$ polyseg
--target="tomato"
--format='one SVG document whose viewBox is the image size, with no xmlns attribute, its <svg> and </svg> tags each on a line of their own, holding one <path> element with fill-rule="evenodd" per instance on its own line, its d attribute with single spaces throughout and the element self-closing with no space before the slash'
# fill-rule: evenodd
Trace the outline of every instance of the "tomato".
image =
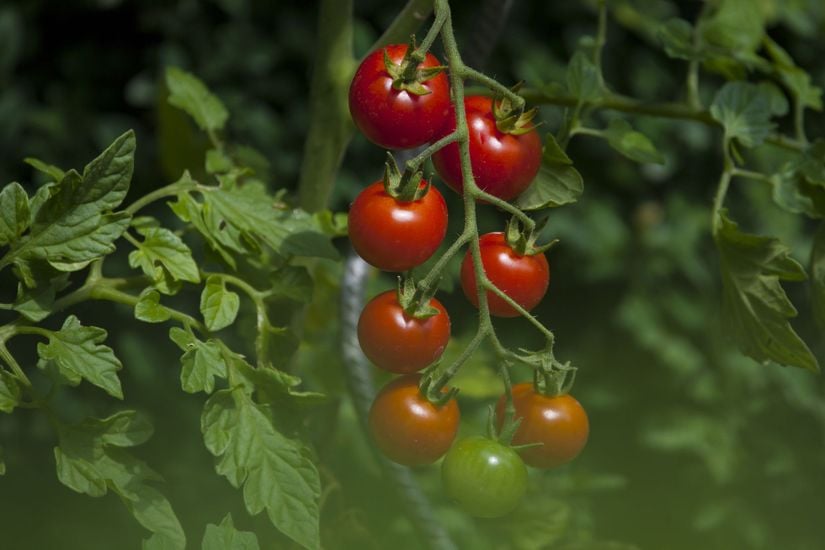
<svg viewBox="0 0 825 550">
<path fill-rule="evenodd" d="M 407 314 L 400 305 L 396 291 L 387 291 L 373 298 L 364 308 L 359 319 L 358 328 L 358 338 L 362 349 L 367 357 L 378 367 L 391 372 L 404 374 L 418 371 L 429 365 L 440 357 L 447 345 L 450 335 L 450 321 L 448 313 L 440 302 L 433 297 L 428 303 L 439 311 L 436 315 L 419 319 Z"/>
<path fill-rule="evenodd" d="M 526 492 L 527 484 L 527 470 L 521 458 L 513 449 L 493 440 L 478 436 L 472 436 L 460 441 L 449 450 L 442 464 L 442 480 L 446 493 L 460 504 L 467 513 L 479 517 L 490 518 L 502 516 L 513 510 Z"/>
<path fill-rule="evenodd" d="M 537 305 L 545 295 L 549 284 L 549 266 L 544 253 L 522 256 L 516 253 L 506 241 L 504 233 L 495 232 L 482 235 L 479 240 L 482 264 L 486 275 L 492 283 L 528 311 Z M 470 302 L 478 308 L 477 288 L 471 253 L 468 249 L 462 263 L 460 276 L 462 289 Z M 518 312 L 502 299 L 491 292 L 486 291 L 490 314 L 501 317 L 518 317 Z"/>
<path fill-rule="evenodd" d="M 521 135 L 508 134 L 499 130 L 496 126 L 496 121 L 492 108 L 492 100 L 486 97 L 472 96 L 465 99 L 471 166 L 475 181 L 480 189 L 504 200 L 513 199 L 523 192 L 535 178 L 541 165 L 542 145 L 538 132 L 533 128 Z M 454 142 L 439 150 L 431 157 L 436 170 L 443 180 L 460 194 L 463 188 L 463 181 L 458 143 Z M 451 123 L 441 132 L 445 135 L 455 129 L 455 118 L 453 114 Z"/>
<path fill-rule="evenodd" d="M 434 254 L 445 237 L 448 217 L 446 203 L 440 192 L 434 186 L 420 199 L 404 203 L 386 192 L 383 183 L 379 181 L 367 187 L 357 196 L 350 209 L 348 230 L 350 239 L 355 250 L 368 263 L 383 270 L 401 272 L 421 264 Z M 421 186 L 426 185 L 422 179 Z"/>
<path fill-rule="evenodd" d="M 419 95 L 407 89 L 394 87 L 394 80 L 398 82 L 385 66 L 384 55 L 385 50 L 392 63 L 399 67 L 409 47 L 403 44 L 395 44 L 373 52 L 366 57 L 356 71 L 349 90 L 349 108 L 354 122 L 367 138 L 379 146 L 390 149 L 404 149 L 417 147 L 431 141 L 444 125 L 450 110 L 450 93 L 448 79 L 444 71 L 420 83 L 425 94 Z M 441 62 L 429 52 L 418 68 L 438 67 Z"/>
<path fill-rule="evenodd" d="M 400 377 L 392 381 L 383 388 L 376 397 L 369 412 L 368 424 L 374 442 L 387 457 L 397 463 L 409 466 L 419 466 L 433 463 L 449 449 L 457 433 L 460 417 L 459 409 L 455 399 L 451 399 L 439 407 L 430 402 L 419 392 L 420 374 L 408 374 Z"/>
<path fill-rule="evenodd" d="M 585 446 L 589 433 L 589 422 L 586 412 L 579 402 L 570 395 L 548 396 L 536 392 L 532 383 L 519 383 L 512 388 L 516 417 L 522 419 L 513 439 L 513 446 L 539 442 L 544 445 L 521 449 L 520 454 L 526 463 L 537 468 L 549 468 L 565 464 L 577 456 Z M 505 397 L 501 396 L 497 406 L 497 418 L 500 430 L 504 417 Z"/>
</svg>

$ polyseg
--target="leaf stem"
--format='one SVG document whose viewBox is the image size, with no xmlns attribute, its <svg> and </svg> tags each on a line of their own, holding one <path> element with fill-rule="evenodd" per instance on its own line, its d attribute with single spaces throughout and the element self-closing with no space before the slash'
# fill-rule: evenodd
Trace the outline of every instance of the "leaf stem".
<svg viewBox="0 0 825 550">
<path fill-rule="evenodd" d="M 720 226 L 720 215 L 735 167 L 730 154 L 730 141 L 726 137 L 723 141 L 723 169 L 718 183 L 712 211 L 712 235 L 717 236 Z"/>
<path fill-rule="evenodd" d="M 419 290 L 424 291 L 431 289 L 433 285 L 449 261 L 474 235 L 473 231 L 465 229 L 461 234 L 439 258 L 435 264 L 424 278 L 420 280 L 417 286 Z"/>
<path fill-rule="evenodd" d="M 427 147 L 414 157 L 405 162 L 405 169 L 410 172 L 418 170 L 424 163 L 429 158 L 436 152 L 449 144 L 459 140 L 461 135 L 456 131 L 454 131 L 449 134 L 441 138 Z"/>
<path fill-rule="evenodd" d="M 125 211 L 133 216 L 140 210 L 150 204 L 165 197 L 176 196 L 186 191 L 197 188 L 197 183 L 189 179 L 178 181 L 155 190 L 141 197 L 128 206 Z"/>
<path fill-rule="evenodd" d="M 513 105 L 516 109 L 523 107 L 525 103 L 525 98 L 494 79 L 477 70 L 462 64 L 457 71 L 462 78 L 473 80 L 510 100 Z M 451 65 L 451 70 L 456 71 L 454 70 Z"/>
<path fill-rule="evenodd" d="M 0 341 L 0 357 L 11 369 L 20 382 L 30 391 L 33 387 L 32 383 L 19 364 L 7 348 L 4 341 Z"/>
</svg>

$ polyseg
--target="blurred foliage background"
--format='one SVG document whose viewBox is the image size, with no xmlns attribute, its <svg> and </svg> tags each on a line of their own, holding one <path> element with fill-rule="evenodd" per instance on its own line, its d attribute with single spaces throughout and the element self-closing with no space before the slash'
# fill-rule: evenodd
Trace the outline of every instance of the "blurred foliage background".
<svg viewBox="0 0 825 550">
<path fill-rule="evenodd" d="M 444 500 L 435 466 L 417 475 L 460 548 L 669 549 L 819 549 L 825 536 L 821 515 L 825 481 L 825 384 L 820 376 L 745 359 L 726 338 L 720 319 L 721 285 L 709 230 L 711 201 L 721 167 L 720 132 L 699 123 L 634 117 L 634 121 L 668 158 L 664 167 L 638 166 L 586 135 L 572 140 L 570 154 L 585 179 L 585 193 L 579 203 L 551 212 L 544 236 L 562 239 L 550 256 L 552 275 L 550 294 L 536 313 L 557 333 L 557 356 L 580 367 L 574 393 L 590 413 L 591 439 L 580 459 L 556 472 L 532 472 L 532 490 L 522 509 L 497 521 L 473 521 Z M 136 197 L 202 165 L 205 146 L 183 114 L 166 107 L 162 68 L 175 64 L 200 76 L 232 112 L 229 140 L 250 146 L 248 153 L 273 187 L 295 190 L 307 123 L 307 93 L 314 51 L 317 4 L 255 0 L 111 0 L 83 1 L 11 0 L 0 5 L 0 183 L 43 181 L 21 158 L 32 155 L 62 167 L 79 167 L 129 127 L 137 131 L 138 153 L 132 192 Z M 166 491 L 195 548 L 207 522 L 216 523 L 230 510 L 239 528 L 256 531 L 265 548 L 289 548 L 263 517 L 248 518 L 240 494 L 216 474 L 199 432 L 201 399 L 178 390 L 178 350 L 166 339 L 165 329 L 135 323 L 129 310 L 111 305 L 85 304 L 81 316 L 110 330 L 109 342 L 127 366 L 121 374 L 128 403 L 154 419 L 156 436 L 136 451 L 166 478 Z M 418 548 L 422 545 L 379 470 L 345 389 L 336 344 L 338 267 L 316 271 L 316 299 L 306 318 L 308 335 L 294 363 L 311 387 L 330 393 L 332 400 L 308 418 L 306 430 L 315 444 L 325 487 L 322 530 L 326 548 Z M 0 478 L 0 532 L 6 549 L 137 548 L 142 532 L 112 495 L 96 500 L 73 493 L 55 479 L 51 432 L 37 412 L 0 415 L 0 442 L 6 454 L 7 474 Z M 692 21 L 703 5 L 699 1 L 614 0 L 604 56 L 605 77 L 615 91 L 650 100 L 681 99 L 685 66 L 662 54 L 655 37 L 657 23 L 675 15 Z M 595 2 L 522 1 L 517 3 L 485 70 L 504 83 L 524 79 L 532 87 L 563 79 L 565 63 L 582 38 L 595 32 Z M 769 15 L 769 32 L 820 85 L 825 81 L 825 5 L 816 0 L 755 0 Z M 728 203 L 747 231 L 779 236 L 805 264 L 814 226 L 775 207 L 768 187 L 747 181 L 733 187 Z M 465 435 L 482 432 L 487 406 L 502 390 L 482 352 L 464 368 L 459 380 Z M 361 187 L 379 178 L 384 153 L 358 136 L 348 150 L 334 192 L 332 209 L 342 212 Z M 362 54 L 398 12 L 403 2 L 356 0 L 356 51 Z M 793 325 L 825 361 L 825 341 L 810 315 L 806 285 L 785 285 L 800 314 Z M 459 341 L 474 328 L 475 313 L 458 291 L 444 297 Z M 113 403 L 81 387 L 62 397 L 67 411 L 110 413 Z M 520 319 L 498 322 L 504 342 L 515 348 L 539 344 Z M 462 37 L 470 34 L 476 2 L 454 1 L 454 21 Z M 706 103 L 722 80 L 703 75 L 701 94 Z M 557 129 L 561 110 L 544 106 L 541 114 L 550 129 Z M 498 229 L 504 219 L 484 208 L 482 230 Z M 825 135 L 821 114 L 809 117 L 809 136 Z M 0 277 L 0 299 L 14 294 L 11 276 Z M 374 277 L 373 291 L 393 285 L 391 278 Z M 460 203 L 450 194 L 450 212 L 460 213 Z M 457 234 L 462 221 L 454 214 L 450 234 Z"/>
</svg>

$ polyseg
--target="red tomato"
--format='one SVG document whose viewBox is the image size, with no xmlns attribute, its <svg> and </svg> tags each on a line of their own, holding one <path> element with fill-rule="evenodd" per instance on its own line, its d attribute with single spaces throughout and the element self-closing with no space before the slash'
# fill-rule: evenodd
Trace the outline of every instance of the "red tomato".
<svg viewBox="0 0 825 550">
<path fill-rule="evenodd" d="M 506 241 L 503 233 L 495 232 L 482 235 L 479 241 L 482 263 L 486 275 L 492 283 L 528 311 L 537 305 L 545 295 L 549 284 L 549 266 L 544 253 L 522 256 L 517 254 Z M 461 268 L 461 285 L 465 295 L 472 304 L 478 307 L 477 287 L 474 272 L 471 251 L 467 250 Z M 517 311 L 502 299 L 488 290 L 487 297 L 490 314 L 501 317 L 514 317 L 519 315 Z"/>
<path fill-rule="evenodd" d="M 408 49 L 408 45 L 396 44 L 373 52 L 365 58 L 356 71 L 349 90 L 349 108 L 354 122 L 369 140 L 384 148 L 393 149 L 406 149 L 420 146 L 432 140 L 444 125 L 450 109 L 450 91 L 447 75 L 443 72 L 421 83 L 430 93 L 422 95 L 393 87 L 393 78 L 387 70 L 384 60 L 384 50 L 394 64 L 400 65 Z M 429 52 L 419 68 L 439 67 L 440 61 Z"/>
<path fill-rule="evenodd" d="M 492 108 L 492 99 L 487 97 L 472 96 L 465 99 L 465 106 L 468 128 L 471 165 L 475 181 L 480 189 L 504 200 L 514 199 L 527 188 L 536 176 L 541 165 L 542 145 L 538 132 L 534 128 L 519 136 L 498 131 Z M 447 184 L 458 192 L 462 193 L 463 185 L 458 142 L 454 142 L 441 149 L 432 156 L 433 163 L 438 173 Z M 455 129 L 455 118 L 453 114 L 451 123 L 441 132 L 445 135 Z"/>
<path fill-rule="evenodd" d="M 359 319 L 358 332 L 359 343 L 366 356 L 378 367 L 391 372 L 404 374 L 418 371 L 429 365 L 440 357 L 447 345 L 450 335 L 450 321 L 447 311 L 437 299 L 432 298 L 429 304 L 439 310 L 437 314 L 426 318 L 420 319 L 407 315 L 399 303 L 396 291 L 387 291 L 373 298 L 364 308 Z"/>
<path fill-rule="evenodd" d="M 445 201 L 440 192 L 434 187 L 418 200 L 407 202 L 397 200 L 385 191 L 383 183 L 379 181 L 365 188 L 354 201 L 350 209 L 348 230 L 350 239 L 355 250 L 365 261 L 382 270 L 399 272 L 408 270 L 426 261 L 438 248 L 446 233 L 448 213 Z M 422 179 L 421 186 L 426 185 Z"/>
<path fill-rule="evenodd" d="M 588 439 L 589 431 L 589 423 L 587 415 L 580 403 L 570 395 L 548 396 L 537 393 L 531 383 L 520 383 L 512 387 L 514 404 L 516 411 L 515 417 L 522 419 L 513 439 L 512 445 L 522 445 L 532 443 L 541 443 L 543 445 L 522 449 L 518 452 L 527 464 L 539 468 L 550 468 L 564 464 L 576 457 L 584 447 Z M 501 396 L 497 405 L 497 422 L 500 430 L 504 417 L 505 397 Z"/>
<path fill-rule="evenodd" d="M 374 442 L 386 456 L 397 463 L 412 466 L 419 466 L 433 463 L 449 449 L 457 433 L 460 415 L 456 399 L 451 399 L 441 407 L 434 405 L 421 394 L 418 387 L 420 375 L 410 374 L 398 378 L 386 385 L 375 398 L 369 413 L 368 423 Z"/>
</svg>

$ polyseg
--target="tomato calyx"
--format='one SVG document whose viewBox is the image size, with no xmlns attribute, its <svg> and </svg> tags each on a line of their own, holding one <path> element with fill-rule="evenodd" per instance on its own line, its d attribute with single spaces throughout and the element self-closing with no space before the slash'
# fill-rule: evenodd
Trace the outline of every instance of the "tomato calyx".
<svg viewBox="0 0 825 550">
<path fill-rule="evenodd" d="M 413 202 L 421 199 L 428 193 L 432 183 L 424 179 L 422 170 L 405 170 L 402 174 L 391 152 L 387 152 L 387 158 L 385 165 L 383 180 L 386 193 L 395 199 L 400 202 Z"/>
<path fill-rule="evenodd" d="M 552 397 L 568 394 L 574 385 L 577 369 L 569 361 L 562 363 L 555 356 L 553 352 L 553 341 L 549 340 L 544 349 L 535 351 L 522 349 L 518 357 L 520 361 L 530 366 L 533 370 L 534 378 L 533 382 L 536 393 Z"/>
<path fill-rule="evenodd" d="M 451 400 L 455 398 L 459 391 L 458 387 L 452 387 L 445 391 L 444 387 L 437 381 L 433 380 L 433 370 L 431 365 L 422 376 L 419 385 L 419 391 L 426 399 L 438 407 L 443 406 Z"/>
<path fill-rule="evenodd" d="M 505 240 L 515 253 L 521 256 L 530 256 L 543 253 L 557 244 L 559 240 L 555 239 L 543 245 L 538 246 L 535 244 L 539 234 L 547 222 L 547 217 L 531 229 L 526 227 L 522 221 L 514 215 L 507 223 L 504 232 Z"/>
<path fill-rule="evenodd" d="M 445 70 L 447 66 L 419 67 L 425 58 L 427 52 L 417 49 L 415 43 L 415 37 L 411 36 L 410 44 L 400 64 L 395 63 L 390 57 L 387 49 L 383 49 L 383 55 L 385 68 L 392 80 L 392 88 L 399 91 L 406 91 L 415 95 L 422 96 L 433 92 L 423 84 Z"/>
<path fill-rule="evenodd" d="M 398 278 L 398 283 L 397 295 L 399 304 L 407 316 L 417 319 L 424 319 L 440 314 L 439 310 L 431 304 L 436 289 L 419 290 L 412 276 Z"/>
<path fill-rule="evenodd" d="M 496 127 L 500 132 L 516 136 L 525 134 L 535 129 L 538 125 L 532 122 L 538 112 L 537 108 L 533 108 L 529 110 L 525 111 L 523 102 L 519 105 L 514 105 L 511 99 L 507 97 L 497 96 L 492 102 L 492 112 L 496 123 Z M 520 82 L 511 88 L 513 92 L 517 92 L 524 83 Z"/>
</svg>

